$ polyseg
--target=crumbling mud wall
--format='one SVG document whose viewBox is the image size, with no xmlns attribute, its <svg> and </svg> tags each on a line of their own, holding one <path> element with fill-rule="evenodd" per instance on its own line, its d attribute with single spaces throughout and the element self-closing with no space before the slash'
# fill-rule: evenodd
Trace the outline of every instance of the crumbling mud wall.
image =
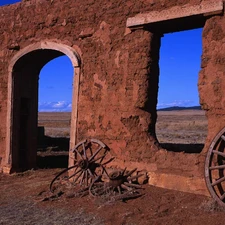
<svg viewBox="0 0 225 225">
<path fill-rule="evenodd" d="M 224 92 L 225 82 L 224 78 L 225 72 L 224 68 L 225 64 L 225 58 L 224 51 L 225 47 L 224 43 L 225 37 L 225 33 L 224 16 L 216 16 L 207 20 L 203 32 L 203 46 L 202 63 L 201 65 L 202 69 L 199 75 L 199 80 L 198 84 L 200 97 L 200 101 L 202 108 L 206 111 L 208 120 L 208 136 L 206 144 L 208 145 L 210 141 L 212 136 L 219 132 L 224 126 L 225 122 L 225 107 L 225 96 Z"/>
<path fill-rule="evenodd" d="M 224 53 L 225 47 L 224 43 L 225 37 L 225 25 L 224 23 L 225 19 L 223 15 L 215 16 L 207 20 L 204 27 L 203 34 L 203 49 L 201 67 L 202 68 L 199 74 L 199 80 L 198 84 L 200 99 L 200 103 L 202 107 L 206 112 L 206 114 L 208 121 L 208 134 L 202 156 L 206 153 L 213 138 L 225 125 L 225 92 L 225 82 L 224 78 L 225 72 L 225 57 Z"/>
<path fill-rule="evenodd" d="M 223 15 L 207 17 L 203 35 L 203 45 L 202 68 L 199 78 L 199 91 L 201 104 L 206 111 L 209 123 L 209 131 L 205 148 L 201 155 L 169 152 L 159 146 L 155 132 L 155 125 L 157 118 L 156 110 L 158 87 L 159 68 L 158 64 L 160 44 L 160 39 L 164 32 L 160 26 L 152 30 L 147 26 L 140 26 L 135 29 L 126 28 L 127 19 L 141 13 L 169 9 L 175 6 L 193 6 L 201 4 L 201 0 L 170 0 L 150 1 L 142 0 L 138 1 L 132 0 L 127 1 L 117 0 L 111 1 L 89 0 L 77 1 L 63 0 L 24 0 L 20 3 L 8 6 L 0 7 L 0 36 L 0 116 L 2 120 L 0 124 L 0 169 L 11 162 L 10 156 L 6 157 L 7 139 L 7 131 L 11 128 L 7 122 L 7 105 L 13 100 L 8 97 L 9 87 L 8 82 L 10 74 L 8 68 L 13 57 L 26 47 L 41 42 L 50 41 L 54 43 L 67 45 L 76 51 L 80 59 L 80 66 L 79 91 L 77 95 L 77 112 L 76 135 L 75 140 L 79 141 L 87 137 L 95 137 L 106 143 L 110 148 L 117 159 L 116 164 L 121 165 L 127 164 L 151 171 L 167 173 L 171 172 L 179 174 L 183 173 L 190 177 L 196 176 L 202 178 L 203 174 L 204 157 L 210 142 L 218 130 L 225 125 L 223 88 L 224 64 L 223 44 L 225 27 Z M 29 61 L 31 67 L 36 65 L 39 60 L 38 56 Z M 189 29 L 195 28 L 195 21 L 191 21 Z M 41 70 L 41 64 L 37 69 Z"/>
</svg>

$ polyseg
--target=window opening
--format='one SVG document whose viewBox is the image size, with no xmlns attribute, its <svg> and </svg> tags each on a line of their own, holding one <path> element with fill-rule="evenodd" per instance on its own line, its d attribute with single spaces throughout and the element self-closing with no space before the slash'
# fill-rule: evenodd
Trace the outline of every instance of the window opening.
<svg viewBox="0 0 225 225">
<path fill-rule="evenodd" d="M 156 131 L 157 137 L 161 145 L 168 150 L 178 152 L 183 151 L 189 153 L 200 153 L 203 148 L 207 132 L 207 122 L 204 111 L 200 109 L 199 103 L 198 82 L 198 75 L 200 68 L 202 49 L 202 29 L 195 29 L 192 30 L 166 34 L 161 38 L 160 58 L 159 62 L 160 66 L 159 87 L 157 111 L 158 116 L 156 126 Z"/>
</svg>

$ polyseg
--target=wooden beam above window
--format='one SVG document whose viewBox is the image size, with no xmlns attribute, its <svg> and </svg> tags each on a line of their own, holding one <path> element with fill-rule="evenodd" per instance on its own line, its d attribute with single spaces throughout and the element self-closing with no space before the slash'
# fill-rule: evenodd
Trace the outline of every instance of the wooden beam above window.
<svg viewBox="0 0 225 225">
<path fill-rule="evenodd" d="M 193 21 L 193 18 L 198 18 L 199 16 L 204 17 L 220 14 L 223 12 L 223 1 L 221 0 L 206 0 L 201 2 L 201 4 L 196 5 L 192 5 L 176 6 L 166 9 L 164 9 L 160 11 L 153 11 L 146 13 L 141 13 L 127 19 L 127 21 L 126 26 L 129 28 L 133 28 L 141 26 L 148 26 L 152 24 L 157 24 L 165 22 L 172 21 L 180 19 L 189 18 Z"/>
</svg>

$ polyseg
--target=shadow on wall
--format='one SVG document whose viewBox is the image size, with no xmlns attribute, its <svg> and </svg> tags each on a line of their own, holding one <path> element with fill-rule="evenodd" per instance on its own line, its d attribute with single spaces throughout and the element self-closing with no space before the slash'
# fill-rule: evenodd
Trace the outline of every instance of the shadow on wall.
<svg viewBox="0 0 225 225">
<path fill-rule="evenodd" d="M 176 152 L 193 153 L 197 153 L 195 154 L 201 153 L 202 149 L 204 148 L 204 144 L 185 144 L 169 143 L 160 143 L 160 145 L 168 151 Z"/>
</svg>

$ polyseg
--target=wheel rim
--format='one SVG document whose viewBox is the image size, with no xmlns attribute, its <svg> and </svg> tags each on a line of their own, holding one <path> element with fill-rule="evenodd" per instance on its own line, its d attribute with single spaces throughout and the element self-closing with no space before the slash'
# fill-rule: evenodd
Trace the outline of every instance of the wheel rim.
<svg viewBox="0 0 225 225">
<path fill-rule="evenodd" d="M 138 189 L 142 189 L 141 185 L 132 183 L 135 180 L 144 174 L 135 175 L 137 176 L 132 176 L 133 173 L 137 170 L 136 168 L 128 172 L 127 173 L 126 168 L 122 171 L 113 171 L 112 173 L 108 174 L 107 173 L 108 180 L 109 181 L 104 183 L 100 181 L 100 177 L 97 177 L 92 183 L 89 188 L 89 194 L 94 197 L 100 196 L 104 196 L 105 198 L 114 199 L 114 200 L 119 199 L 121 200 L 125 198 L 132 198 L 137 197 L 142 195 L 138 192 Z"/>
<path fill-rule="evenodd" d="M 225 153 L 225 128 L 223 128 L 215 137 L 212 142 L 209 148 L 206 159 L 205 164 L 205 178 L 207 187 L 213 199 L 217 201 L 219 205 L 224 206 L 225 206 Z"/>
<path fill-rule="evenodd" d="M 51 192 L 55 190 L 54 186 L 59 186 L 63 184 L 67 181 L 70 185 L 77 186 L 78 183 L 81 188 L 88 187 L 97 176 L 102 176 L 106 172 L 105 165 L 114 159 L 107 156 L 109 151 L 106 145 L 102 142 L 96 139 L 85 139 L 77 144 L 71 151 L 70 157 L 72 157 L 75 165 L 65 169 L 58 174 L 56 176 L 51 182 L 50 187 Z"/>
<path fill-rule="evenodd" d="M 78 171 L 79 173 L 78 167 L 79 166 L 76 165 L 72 166 L 63 170 L 55 176 L 53 180 L 51 181 L 50 186 L 50 190 L 53 194 L 53 192 L 58 192 L 62 191 L 64 192 L 71 184 L 71 182 L 69 182 L 70 176 L 70 171 L 75 169 L 76 172 L 72 174 L 74 174 Z M 79 176 L 79 174 L 77 173 L 78 175 L 76 176 Z"/>
</svg>

